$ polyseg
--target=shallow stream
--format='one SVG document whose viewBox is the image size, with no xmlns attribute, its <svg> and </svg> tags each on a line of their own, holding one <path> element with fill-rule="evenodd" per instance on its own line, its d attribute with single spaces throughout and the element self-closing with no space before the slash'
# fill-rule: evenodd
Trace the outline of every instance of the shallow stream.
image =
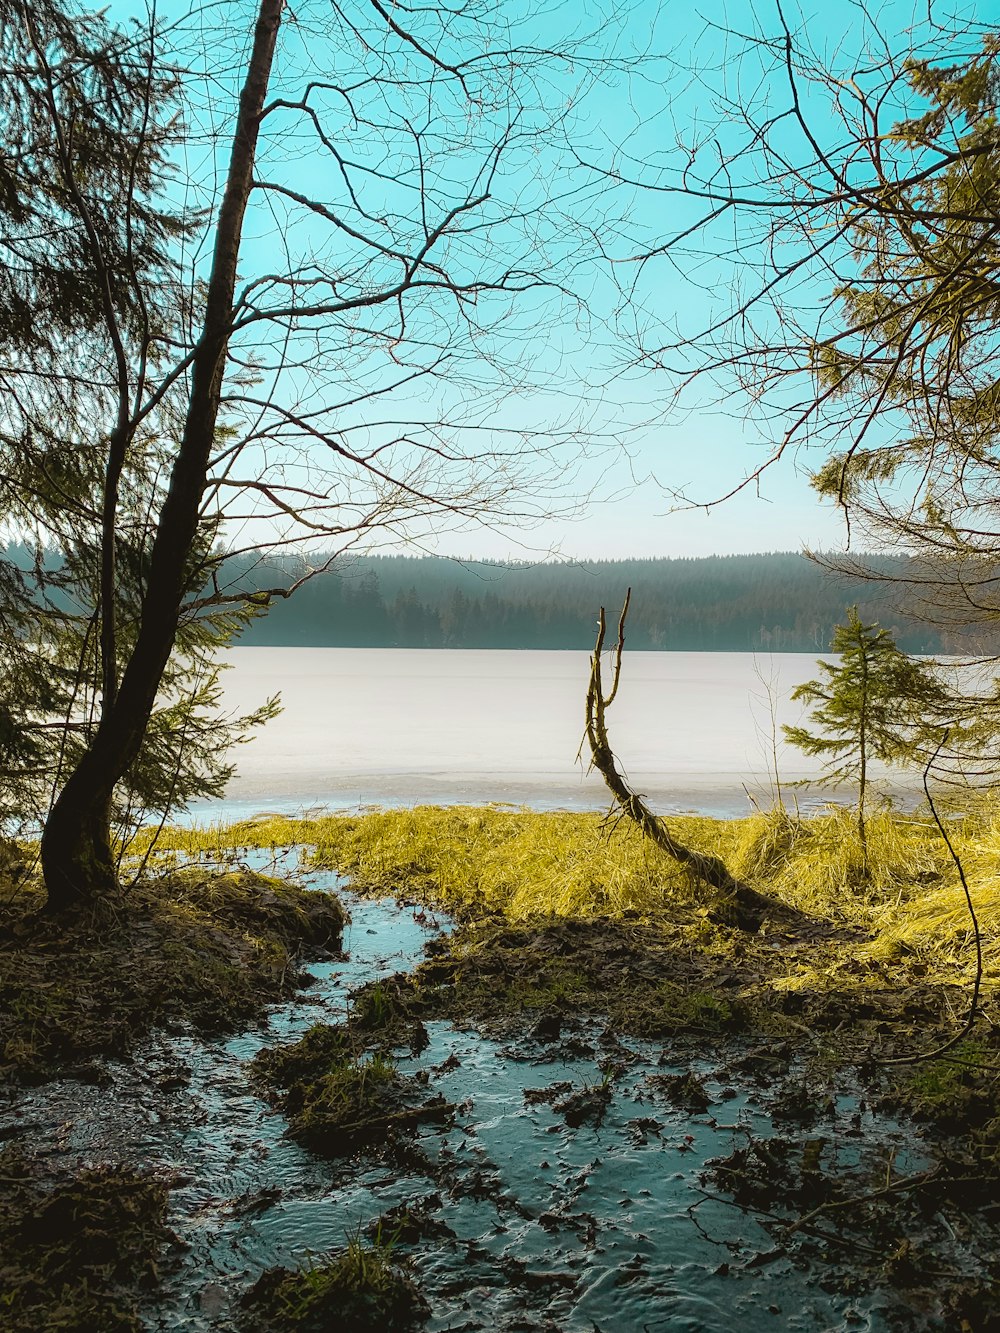
<svg viewBox="0 0 1000 1333">
<path fill-rule="evenodd" d="M 12 1119 L 30 1129 L 34 1145 L 75 1161 L 136 1161 L 176 1176 L 171 1224 L 187 1247 L 146 1316 L 154 1330 L 234 1330 L 237 1300 L 266 1266 L 298 1266 L 378 1224 L 376 1220 L 404 1202 L 424 1221 L 420 1235 L 397 1243 L 431 1307 L 430 1333 L 547 1329 L 567 1333 L 728 1333 L 734 1330 L 889 1330 L 884 1291 L 838 1294 L 824 1289 L 823 1273 L 785 1254 L 761 1225 L 702 1179 L 707 1162 L 774 1135 L 765 1082 L 710 1061 L 673 1063 L 661 1044 L 619 1041 L 596 1026 L 562 1047 L 503 1046 L 445 1022 L 428 1023 L 429 1046 L 418 1056 L 400 1055 L 402 1072 L 425 1071 L 431 1090 L 462 1106 L 453 1124 L 421 1128 L 406 1164 L 363 1156 L 331 1162 L 314 1157 L 287 1138 L 285 1120 L 249 1090 L 246 1063 L 262 1045 L 293 1041 L 314 1023 L 343 1020 L 353 986 L 415 966 L 430 935 L 448 928 L 408 906 L 354 897 L 333 874 L 314 874 L 312 885 L 339 890 L 352 915 L 342 960 L 310 966 L 313 984 L 295 1001 L 275 1009 L 265 1030 L 211 1043 L 183 1034 L 163 1036 L 136 1065 L 109 1063 L 107 1084 L 56 1083 L 19 1095 Z M 906 1133 L 841 1097 L 819 1130 L 797 1131 L 803 1140 L 821 1134 L 826 1167 L 840 1169 L 877 1155 L 901 1175 L 923 1166 Z M 524 1096 L 556 1084 L 610 1091 L 602 1121 L 570 1126 L 555 1094 Z M 682 1109 L 662 1094 L 666 1075 L 699 1074 L 711 1104 L 702 1114 Z M 387 1219 L 378 1234 L 390 1241 L 394 1225 Z"/>
</svg>

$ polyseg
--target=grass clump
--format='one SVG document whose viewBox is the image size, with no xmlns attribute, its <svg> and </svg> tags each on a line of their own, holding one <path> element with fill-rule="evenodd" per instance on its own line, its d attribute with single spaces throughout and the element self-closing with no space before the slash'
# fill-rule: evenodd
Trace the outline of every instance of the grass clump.
<svg viewBox="0 0 1000 1333">
<path fill-rule="evenodd" d="M 35 1333 L 41 1329 L 63 1330 L 67 1333 L 137 1333 L 143 1326 L 138 1311 L 141 1303 L 156 1286 L 161 1253 L 176 1239 L 164 1223 L 169 1189 L 162 1179 L 125 1167 L 92 1167 L 75 1172 L 55 1171 L 25 1155 L 13 1146 L 0 1152 L 0 1323 L 7 1333 Z"/>
<path fill-rule="evenodd" d="M 409 1333 L 424 1323 L 431 1311 L 409 1276 L 391 1261 L 391 1246 L 378 1242 L 366 1244 L 358 1237 L 352 1237 L 345 1248 L 294 1272 L 280 1267 L 267 1270 L 243 1299 L 242 1327 L 249 1333 L 326 1333 L 335 1329 L 340 1333 Z"/>
<path fill-rule="evenodd" d="M 412 1015 L 396 981 L 386 979 L 369 983 L 352 995 L 349 1029 L 353 1035 L 368 1047 L 386 1050 L 408 1045 L 414 1055 L 425 1049 L 429 1039 L 423 1024 Z"/>
<path fill-rule="evenodd" d="M 314 862 L 349 876 L 356 891 L 412 897 L 443 907 L 464 920 L 500 915 L 514 924 L 555 916 L 570 919 L 619 919 L 634 914 L 662 920 L 699 904 L 700 892 L 686 873 L 647 841 L 628 820 L 610 821 L 596 814 L 532 812 L 501 807 L 425 807 L 296 821 L 266 817 L 221 830 L 168 833 L 188 851 L 233 850 L 243 845 L 276 845 L 282 839 L 312 846 Z M 970 971 L 969 916 L 953 863 L 930 814 L 878 811 L 867 820 L 867 848 L 862 848 L 853 812 L 835 807 L 807 818 L 780 807 L 734 820 L 672 815 L 668 823 L 680 841 L 705 854 L 718 857 L 746 884 L 818 919 L 858 932 L 839 962 L 847 972 L 878 969 L 909 955 L 942 980 L 967 983 Z M 982 798 L 949 813 L 949 833 L 966 869 L 983 930 L 988 977 L 1000 963 L 1000 819 L 995 802 Z M 828 987 L 840 964 L 824 955 L 821 972 L 798 966 L 787 985 Z"/>
<path fill-rule="evenodd" d="M 201 1032 L 231 1031 L 262 1018 L 268 1005 L 293 992 L 299 981 L 299 954 L 339 949 L 346 916 L 336 899 L 247 872 L 213 875 L 191 868 L 140 884 L 123 898 L 70 920 L 54 920 L 38 913 L 41 896 L 21 891 L 0 908 L 0 1074 L 38 1081 L 57 1071 L 84 1073 L 97 1055 L 127 1055 L 138 1039 L 156 1027 L 189 1025 Z"/>
<path fill-rule="evenodd" d="M 653 909 L 668 894 L 687 894 L 686 877 L 625 823 L 612 828 L 597 814 L 539 813 L 496 808 L 421 807 L 319 821 L 314 860 L 351 876 L 353 885 L 364 890 L 418 894 L 460 915 L 501 912 L 513 921 L 546 914 L 583 917 Z"/>
<path fill-rule="evenodd" d="M 249 819 L 227 824 L 217 823 L 201 826 L 168 826 L 162 829 L 150 827 L 141 830 L 129 844 L 128 853 L 130 858 L 141 859 L 155 849 L 155 854 L 176 853 L 196 859 L 203 857 L 211 861 L 223 863 L 231 859 L 241 851 L 253 849 L 275 850 L 299 843 L 313 844 L 324 820 L 302 819 L 273 814 L 263 814 Z"/>
<path fill-rule="evenodd" d="M 838 808 L 803 819 L 780 807 L 732 822 L 731 865 L 733 872 L 756 887 L 805 911 L 823 916 L 870 921 L 883 902 L 899 902 L 915 892 L 919 885 L 942 874 L 947 853 L 931 820 L 881 810 L 866 820 L 867 854 L 861 844 L 854 813 Z"/>
<path fill-rule="evenodd" d="M 256 1085 L 268 1093 L 288 1118 L 291 1136 L 310 1150 L 332 1157 L 345 1155 L 369 1144 L 391 1145 L 397 1135 L 414 1131 L 422 1122 L 446 1119 L 453 1109 L 439 1097 L 428 1096 L 425 1087 L 415 1079 L 401 1074 L 392 1059 L 379 1052 L 366 1055 L 349 1028 L 315 1025 L 298 1041 L 282 1048 L 261 1050 L 252 1063 L 251 1074 Z"/>
</svg>

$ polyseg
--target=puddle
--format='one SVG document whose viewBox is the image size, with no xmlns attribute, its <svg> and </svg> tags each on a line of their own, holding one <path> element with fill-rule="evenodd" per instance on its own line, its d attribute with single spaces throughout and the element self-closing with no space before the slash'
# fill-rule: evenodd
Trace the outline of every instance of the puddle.
<svg viewBox="0 0 1000 1333">
<path fill-rule="evenodd" d="M 309 877 L 317 887 L 339 889 L 354 919 L 343 939 L 347 960 L 310 966 L 314 984 L 296 1000 L 274 1011 L 267 1029 L 215 1044 L 179 1035 L 158 1038 L 140 1067 L 108 1063 L 106 1084 L 57 1083 L 12 1096 L 8 1121 L 31 1127 L 31 1145 L 77 1160 L 126 1160 L 176 1175 L 170 1222 L 187 1247 L 145 1317 L 151 1330 L 234 1330 L 236 1300 L 266 1266 L 296 1266 L 360 1233 L 405 1203 L 418 1221 L 396 1240 L 432 1310 L 429 1333 L 551 1329 L 563 1333 L 731 1333 L 731 1329 L 888 1330 L 885 1293 L 840 1295 L 822 1289 L 822 1275 L 783 1253 L 765 1228 L 703 1180 L 706 1164 L 773 1135 L 764 1090 L 749 1081 L 735 1084 L 711 1061 L 695 1066 L 710 1103 L 700 1114 L 674 1104 L 664 1093 L 664 1076 L 688 1073 L 692 1066 L 665 1064 L 662 1044 L 636 1042 L 603 1047 L 596 1027 L 591 1055 L 540 1061 L 538 1047 L 512 1050 L 441 1021 L 427 1023 L 429 1046 L 418 1056 L 399 1056 L 401 1072 L 428 1071 L 431 1089 L 463 1107 L 453 1125 L 422 1127 L 406 1165 L 364 1157 L 334 1162 L 316 1159 L 285 1136 L 285 1121 L 249 1090 L 246 1063 L 262 1046 L 296 1039 L 313 1023 L 342 1021 L 353 986 L 413 967 L 439 924 L 410 906 L 355 898 L 329 873 Z M 841 1098 L 818 1130 L 797 1132 L 800 1141 L 822 1134 L 827 1169 L 848 1169 L 870 1154 L 892 1154 L 897 1175 L 922 1169 L 911 1135 Z M 573 1095 L 589 1089 L 601 1109 L 571 1128 Z M 387 1219 L 380 1236 L 390 1240 L 399 1224 Z"/>
</svg>

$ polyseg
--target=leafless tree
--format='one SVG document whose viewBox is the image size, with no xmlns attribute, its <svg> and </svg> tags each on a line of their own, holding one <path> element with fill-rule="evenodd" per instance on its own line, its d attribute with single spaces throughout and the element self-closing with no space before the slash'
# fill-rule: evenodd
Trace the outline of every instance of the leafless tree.
<svg viewBox="0 0 1000 1333">
<path fill-rule="evenodd" d="M 734 482 L 734 490 L 751 484 L 797 445 L 817 447 L 804 455 L 818 485 L 868 537 L 952 553 L 966 545 L 978 550 L 976 515 L 996 502 L 992 452 L 998 367 L 996 270 L 1000 243 L 999 131 L 1000 35 L 981 25 L 939 27 L 932 18 L 903 33 L 888 33 L 864 4 L 851 5 L 847 34 L 833 52 L 816 50 L 801 10 L 793 21 L 778 1 L 756 12 L 757 30 L 746 34 L 709 30 L 718 67 L 703 74 L 640 139 L 604 164 L 617 181 L 671 207 L 679 223 L 663 234 L 663 212 L 645 211 L 646 227 L 659 226 L 656 241 L 615 257 L 629 279 L 627 295 L 643 309 L 640 357 L 666 373 L 675 393 L 722 391 L 770 446 L 762 462 Z M 679 271 L 701 299 L 672 306 L 661 299 L 661 282 Z"/>
<path fill-rule="evenodd" d="M 704 36 L 709 59 L 648 130 L 604 161 L 610 175 L 645 199 L 630 251 L 615 254 L 625 296 L 638 310 L 638 363 L 663 372 L 665 394 L 740 416 L 762 450 L 740 475 L 711 495 L 679 496 L 681 502 L 717 503 L 760 482 L 767 469 L 793 456 L 809 470 L 818 493 L 841 508 L 852 555 L 825 561 L 845 572 L 878 580 L 907 611 L 943 627 L 955 652 L 994 652 L 1000 609 L 1000 156 L 1000 31 L 986 24 L 941 18 L 934 4 L 905 31 L 893 31 L 864 3 L 852 4 L 835 32 L 786 0 L 754 10 L 753 30 L 741 33 L 709 25 Z M 997 694 L 988 684 L 973 695 L 938 766 L 967 767 L 981 742 L 995 737 Z M 902 579 L 866 561 L 865 549 L 912 555 Z M 659 290 L 666 281 L 685 297 L 671 306 Z M 993 719 L 977 733 L 976 715 Z"/>
<path fill-rule="evenodd" d="M 128 123 L 136 154 L 116 167 L 116 213 L 109 217 L 101 161 L 91 161 L 67 87 L 78 74 L 79 53 L 54 44 L 35 5 L 7 0 L 20 79 L 44 125 L 59 192 L 53 208 L 96 295 L 97 316 L 80 336 L 49 346 L 51 381 L 30 366 L 19 444 L 41 467 L 43 496 L 35 495 L 24 465 L 8 478 L 22 517 L 50 531 L 82 522 L 97 533 L 99 601 L 93 618 L 102 681 L 93 736 L 54 800 L 41 843 L 49 903 L 55 910 L 106 894 L 116 882 L 108 822 L 113 790 L 139 750 L 181 624 L 220 604 L 246 602 L 249 589 L 229 584 L 215 544 L 223 531 L 233 550 L 343 548 L 374 531 L 420 534 L 446 523 L 533 518 L 547 511 L 567 471 L 562 445 L 580 446 L 593 428 L 594 403 L 562 345 L 578 346 L 591 332 L 583 299 L 600 257 L 579 220 L 596 217 L 604 184 L 569 152 L 578 101 L 596 78 L 628 64 L 607 56 L 610 11 L 595 42 L 578 26 L 560 42 L 531 38 L 533 19 L 475 0 L 455 6 L 385 7 L 377 0 L 209 5 L 163 26 L 152 16 L 120 40 L 117 52 L 147 95 L 101 103 L 107 122 Z M 138 603 L 129 618 L 116 610 L 125 551 L 138 567 Z M 57 396 L 59 427 L 41 438 L 31 430 Z M 173 98 L 179 119 L 165 126 L 162 115 Z M 286 587 L 252 593 L 259 603 Z M 74 473 L 60 492 L 59 469 Z"/>
</svg>

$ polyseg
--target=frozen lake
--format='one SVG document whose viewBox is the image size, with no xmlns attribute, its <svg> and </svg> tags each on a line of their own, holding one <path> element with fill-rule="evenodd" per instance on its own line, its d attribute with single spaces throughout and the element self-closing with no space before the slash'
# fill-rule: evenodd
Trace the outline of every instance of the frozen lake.
<svg viewBox="0 0 1000 1333">
<path fill-rule="evenodd" d="M 224 679 L 226 709 L 245 710 L 280 691 L 285 711 L 234 754 L 239 768 L 223 803 L 196 808 L 197 818 L 230 818 L 261 810 L 296 811 L 316 806 L 344 809 L 369 804 L 512 802 L 539 808 L 604 809 L 607 789 L 576 757 L 582 736 L 589 657 L 583 652 L 297 648 L 235 648 Z M 817 675 L 816 659 L 804 654 L 626 652 L 620 693 L 608 715 L 612 745 L 632 784 L 663 811 L 695 810 L 731 816 L 748 811 L 750 797 L 767 804 L 774 798 L 775 732 L 777 765 L 783 783 L 818 775 L 817 764 L 781 741 L 780 724 L 801 721 L 802 709 L 788 697 L 795 686 Z M 829 799 L 831 791 L 811 788 L 793 793 L 804 807 Z M 903 787 L 918 785 L 917 776 L 904 775 Z"/>
</svg>

